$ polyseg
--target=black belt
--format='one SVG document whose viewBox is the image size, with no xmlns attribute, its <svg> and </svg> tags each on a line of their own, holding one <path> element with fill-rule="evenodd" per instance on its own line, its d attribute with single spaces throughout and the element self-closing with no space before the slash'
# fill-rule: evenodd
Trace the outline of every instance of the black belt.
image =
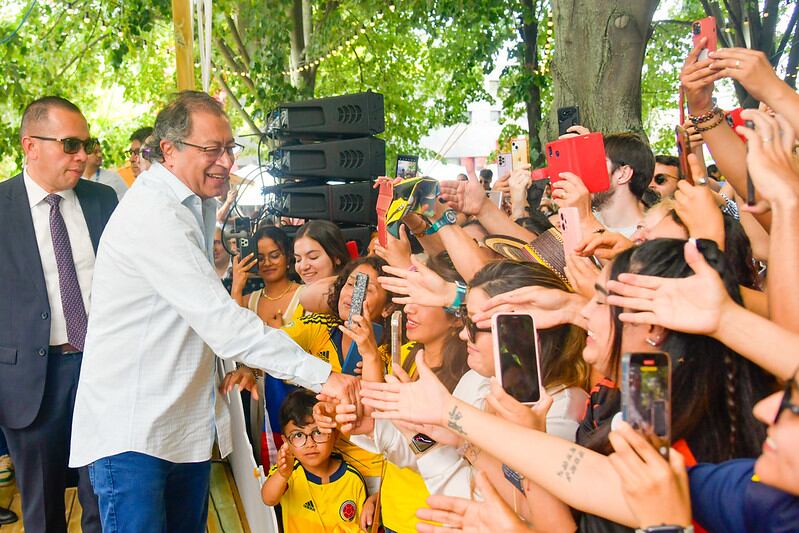
<svg viewBox="0 0 799 533">
<path fill-rule="evenodd" d="M 82 350 L 80 350 L 70 344 L 65 344 L 53 346 L 49 346 L 49 354 L 54 355 L 66 355 L 78 353 L 82 353 Z"/>
</svg>

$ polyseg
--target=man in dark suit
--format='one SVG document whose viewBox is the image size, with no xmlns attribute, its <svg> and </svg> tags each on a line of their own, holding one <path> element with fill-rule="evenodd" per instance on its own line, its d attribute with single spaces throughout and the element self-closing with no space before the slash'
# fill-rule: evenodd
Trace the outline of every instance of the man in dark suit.
<svg viewBox="0 0 799 533">
<path fill-rule="evenodd" d="M 24 112 L 20 132 L 26 167 L 22 173 L 0 184 L 0 249 L 4 258 L 0 263 L 0 425 L 6 436 L 16 469 L 17 483 L 21 494 L 24 525 L 27 532 L 55 533 L 66 532 L 64 495 L 68 474 L 68 461 L 73 409 L 81 363 L 95 255 L 102 231 L 117 203 L 116 193 L 110 187 L 82 179 L 88 153 L 94 149 L 96 141 L 91 139 L 85 118 L 75 105 L 61 97 L 45 97 L 31 103 Z M 97 503 L 85 470 L 79 472 L 78 495 L 83 508 L 82 527 L 85 533 L 101 531 Z"/>
</svg>

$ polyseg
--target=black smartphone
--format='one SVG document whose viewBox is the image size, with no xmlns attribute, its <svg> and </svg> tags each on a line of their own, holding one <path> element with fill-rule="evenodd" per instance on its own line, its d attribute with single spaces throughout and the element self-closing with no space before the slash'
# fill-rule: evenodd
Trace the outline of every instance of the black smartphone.
<svg viewBox="0 0 799 533">
<path fill-rule="evenodd" d="M 497 379 L 506 392 L 521 403 L 530 405 L 539 401 L 541 396 L 540 365 L 539 361 L 537 333 L 532 315 L 519 313 L 497 313 L 492 318 L 492 334 L 494 345 L 495 371 Z"/>
<path fill-rule="evenodd" d="M 395 176 L 403 179 L 415 177 L 418 173 L 418 163 L 419 157 L 415 155 L 400 154 L 397 157 Z"/>
<path fill-rule="evenodd" d="M 747 183 L 746 181 L 747 196 L 746 201 L 748 206 L 754 206 L 756 203 L 756 193 L 755 188 L 750 175 L 747 170 Z M 753 121 L 749 120 L 745 120 L 744 125 L 748 128 L 754 130 L 755 128 Z"/>
<path fill-rule="evenodd" d="M 358 273 L 356 275 L 354 288 L 352 293 L 350 310 L 347 322 L 348 328 L 351 324 L 354 316 L 362 315 L 363 311 L 363 303 L 366 296 L 366 292 L 369 281 L 368 275 L 364 273 Z"/>
<path fill-rule="evenodd" d="M 568 106 L 564 107 L 558 108 L 557 113 L 559 137 L 560 136 L 570 132 L 566 131 L 572 126 L 581 124 L 580 120 L 579 107 L 577 106 Z"/>
<path fill-rule="evenodd" d="M 671 441 L 671 366 L 669 354 L 664 353 L 625 353 L 622 357 L 622 418 L 635 429 L 641 432 L 664 458 L 668 458 Z"/>
<path fill-rule="evenodd" d="M 239 252 L 239 261 L 243 261 L 245 257 L 252 253 L 254 258 L 258 257 L 257 241 L 251 236 L 247 236 L 238 238 L 237 244 Z M 258 273 L 258 261 L 247 271 L 256 274 Z"/>
</svg>

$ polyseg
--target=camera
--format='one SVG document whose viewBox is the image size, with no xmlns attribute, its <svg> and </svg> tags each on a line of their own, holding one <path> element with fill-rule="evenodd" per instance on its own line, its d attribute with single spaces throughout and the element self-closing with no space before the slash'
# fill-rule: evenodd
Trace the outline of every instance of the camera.
<svg viewBox="0 0 799 533">
<path fill-rule="evenodd" d="M 702 29 L 701 24 L 700 22 L 694 22 L 692 25 L 692 32 L 695 36 L 700 34 Z"/>
</svg>

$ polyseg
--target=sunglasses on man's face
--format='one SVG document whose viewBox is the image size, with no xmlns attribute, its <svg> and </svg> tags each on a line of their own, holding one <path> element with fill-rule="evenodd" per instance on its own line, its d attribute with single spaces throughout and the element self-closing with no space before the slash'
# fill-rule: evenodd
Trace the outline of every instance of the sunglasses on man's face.
<svg viewBox="0 0 799 533">
<path fill-rule="evenodd" d="M 82 146 L 87 155 L 93 153 L 99 145 L 99 141 L 97 139 L 91 138 L 87 140 L 71 137 L 63 138 L 57 138 L 38 136 L 30 136 L 33 138 L 41 140 L 58 142 L 62 144 L 64 152 L 68 154 L 75 154 L 79 152 Z"/>
<path fill-rule="evenodd" d="M 664 185 L 668 179 L 678 180 L 678 178 L 667 174 L 662 174 L 662 173 L 654 176 L 654 182 L 658 185 Z"/>
</svg>

